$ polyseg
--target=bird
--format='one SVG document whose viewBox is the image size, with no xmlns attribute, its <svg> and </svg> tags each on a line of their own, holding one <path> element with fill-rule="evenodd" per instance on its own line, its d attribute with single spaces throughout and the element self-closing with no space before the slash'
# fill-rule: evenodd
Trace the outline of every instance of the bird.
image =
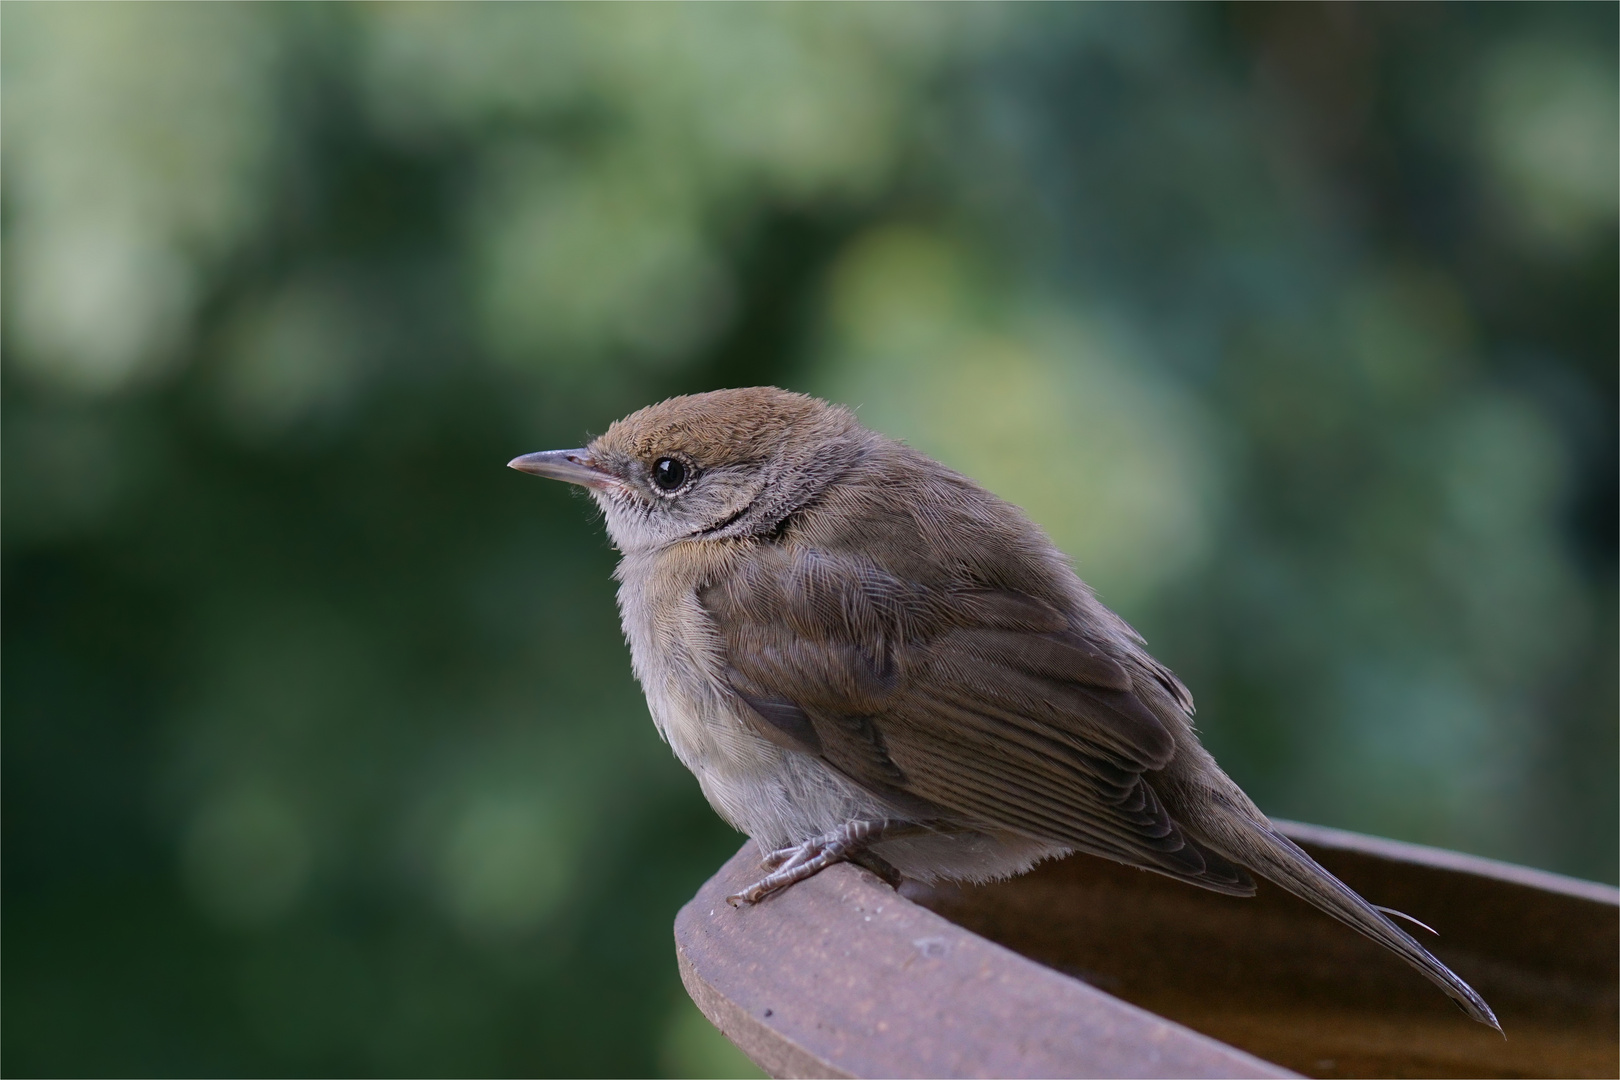
<svg viewBox="0 0 1620 1080">
<path fill-rule="evenodd" d="M 1124 620 L 1102 604 L 1050 538 L 1017 507 L 921 452 L 862 426 L 848 408 L 773 387 L 747 387 L 672 397 L 615 421 L 583 448 L 525 454 L 508 462 L 513 469 L 582 486 L 598 506 L 620 558 L 614 573 L 623 632 L 655 725 L 718 814 L 766 851 L 759 880 L 728 900 L 751 905 L 840 861 L 856 862 L 889 880 L 990 882 L 1022 873 L 1041 861 L 1081 851 L 1224 894 L 1251 897 L 1258 874 L 1395 953 L 1449 995 L 1470 1018 L 1502 1031 L 1487 1001 L 1377 907 L 1346 886 L 1280 832 L 1199 743 L 1191 693 Z"/>
</svg>

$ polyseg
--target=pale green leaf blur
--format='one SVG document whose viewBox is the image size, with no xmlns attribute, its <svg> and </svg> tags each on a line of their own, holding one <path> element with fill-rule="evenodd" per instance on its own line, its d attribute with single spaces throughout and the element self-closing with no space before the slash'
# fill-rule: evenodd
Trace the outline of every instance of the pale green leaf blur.
<svg viewBox="0 0 1620 1080">
<path fill-rule="evenodd" d="M 1022 505 L 1194 691 L 1205 743 L 1268 812 L 1615 881 L 1617 869 L 1616 575 L 1617 15 L 1613 5 L 192 5 L 6 5 L 0 11 L 4 610 L 4 1071 L 17 1075 L 758 1075 L 683 996 L 669 932 L 675 911 L 738 844 L 652 730 L 616 624 L 610 548 L 586 499 L 502 467 L 516 453 L 577 446 L 621 414 L 674 393 L 768 382 L 825 396 Z"/>
</svg>

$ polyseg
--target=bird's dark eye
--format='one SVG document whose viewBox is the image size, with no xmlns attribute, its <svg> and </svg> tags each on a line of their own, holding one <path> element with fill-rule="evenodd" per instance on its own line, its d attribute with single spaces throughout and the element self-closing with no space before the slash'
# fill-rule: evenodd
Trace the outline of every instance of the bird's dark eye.
<svg viewBox="0 0 1620 1080">
<path fill-rule="evenodd" d="M 657 487 L 666 492 L 672 492 L 678 489 L 685 483 L 688 473 L 686 465 L 678 459 L 666 457 L 657 460 L 652 469 L 653 480 Z"/>
</svg>

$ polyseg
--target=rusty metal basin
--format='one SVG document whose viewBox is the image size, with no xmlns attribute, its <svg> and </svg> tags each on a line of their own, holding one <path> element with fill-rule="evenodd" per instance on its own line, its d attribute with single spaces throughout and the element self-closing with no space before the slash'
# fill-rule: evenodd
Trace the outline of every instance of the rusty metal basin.
<svg viewBox="0 0 1620 1080">
<path fill-rule="evenodd" d="M 1507 1038 L 1470 1021 L 1432 985 L 1385 951 L 1265 882 L 1254 900 L 1225 897 L 1091 857 L 1075 856 L 994 886 L 891 889 L 865 870 L 839 865 L 752 908 L 732 909 L 722 899 L 757 877 L 757 851 L 747 843 L 678 914 L 674 930 L 682 979 L 700 1010 L 761 1067 L 775 1076 L 1232 1077 L 1614 1077 L 1620 1074 L 1620 890 L 1470 856 L 1303 825 L 1284 824 L 1284 831 L 1370 900 L 1408 912 L 1441 931 L 1425 944 L 1492 1002 Z"/>
</svg>

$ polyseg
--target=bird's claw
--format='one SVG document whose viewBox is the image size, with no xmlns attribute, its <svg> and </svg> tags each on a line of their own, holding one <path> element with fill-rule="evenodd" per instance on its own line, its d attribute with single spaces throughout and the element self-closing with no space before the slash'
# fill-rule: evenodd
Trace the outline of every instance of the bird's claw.
<svg viewBox="0 0 1620 1080">
<path fill-rule="evenodd" d="M 761 888 L 762 881 L 751 886 L 742 892 L 729 895 L 725 898 L 728 904 L 735 908 L 758 903 L 769 893 Z"/>
<path fill-rule="evenodd" d="M 851 860 L 872 871 L 892 886 L 898 887 L 901 876 L 892 866 L 866 849 L 884 834 L 898 831 L 896 826 L 913 827 L 890 821 L 861 821 L 857 820 L 796 845 L 777 849 L 766 854 L 760 861 L 768 874 L 744 890 L 725 898 L 734 907 L 756 904 L 771 894 L 812 876 L 834 863 Z"/>
<path fill-rule="evenodd" d="M 844 856 L 822 838 L 816 838 L 797 845 L 778 849 L 767 854 L 760 861 L 769 874 L 743 891 L 726 897 L 727 902 L 734 907 L 756 904 L 772 893 L 813 874 L 823 866 L 841 860 Z M 812 863 L 818 863 L 813 869 L 806 869 Z"/>
</svg>

